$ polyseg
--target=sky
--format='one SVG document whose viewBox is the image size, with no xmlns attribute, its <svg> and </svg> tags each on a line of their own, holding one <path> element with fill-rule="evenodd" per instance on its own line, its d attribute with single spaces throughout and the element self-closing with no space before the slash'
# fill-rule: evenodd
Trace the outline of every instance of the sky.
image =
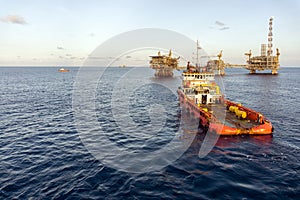
<svg viewBox="0 0 300 200">
<path fill-rule="evenodd" d="M 254 0 L 250 1 L 230 0 L 167 0 L 163 1 L 155 0 L 0 0 L 0 66 L 81 66 L 96 48 L 104 42 L 115 36 L 128 31 L 145 28 L 156 28 L 174 31 L 184 35 L 194 41 L 199 40 L 200 45 L 208 55 L 215 55 L 223 49 L 223 58 L 226 63 L 244 64 L 247 57 L 243 54 L 251 49 L 254 55 L 260 55 L 260 45 L 267 42 L 268 27 L 269 17 L 274 16 L 273 31 L 273 48 L 279 48 L 281 54 L 280 59 L 281 66 L 300 66 L 300 14 L 300 0 Z M 136 53 L 127 57 L 126 65 L 132 65 L 138 64 L 145 65 L 149 60 L 149 56 Z"/>
</svg>

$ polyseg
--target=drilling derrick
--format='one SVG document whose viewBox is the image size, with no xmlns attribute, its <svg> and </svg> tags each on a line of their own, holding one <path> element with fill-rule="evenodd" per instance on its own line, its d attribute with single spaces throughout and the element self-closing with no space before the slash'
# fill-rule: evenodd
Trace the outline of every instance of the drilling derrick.
<svg viewBox="0 0 300 200">
<path fill-rule="evenodd" d="M 272 74 L 277 74 L 280 65 L 279 62 L 279 56 L 280 54 L 278 48 L 276 50 L 276 54 L 274 57 L 272 47 L 273 49 L 273 31 L 272 33 L 273 27 L 272 29 L 273 23 L 273 18 L 271 17 L 269 21 L 269 27 L 267 53 L 266 50 L 266 44 L 262 44 L 261 47 L 261 55 L 252 57 L 251 49 L 249 53 L 245 53 L 246 56 L 248 56 L 246 69 L 250 70 L 250 73 L 253 74 L 258 70 L 260 71 L 265 70 L 271 70 Z"/>
<path fill-rule="evenodd" d="M 157 56 L 151 56 L 150 65 L 151 68 L 156 70 L 155 75 L 155 76 L 162 77 L 169 77 L 173 76 L 173 70 L 178 68 L 178 63 L 179 57 L 177 58 L 173 58 L 172 56 L 172 52 L 170 49 L 168 57 L 167 55 L 161 55 L 160 51 L 159 51 Z"/>
</svg>

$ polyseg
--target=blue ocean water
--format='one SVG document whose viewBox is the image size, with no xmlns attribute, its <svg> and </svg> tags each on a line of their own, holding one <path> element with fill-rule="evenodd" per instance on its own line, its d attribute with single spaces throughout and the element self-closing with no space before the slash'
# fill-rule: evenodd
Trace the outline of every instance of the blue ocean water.
<svg viewBox="0 0 300 200">
<path fill-rule="evenodd" d="M 195 138 L 185 153 L 174 162 L 159 170 L 137 174 L 121 171 L 103 163 L 92 155 L 82 141 L 75 124 L 75 118 L 72 106 L 73 88 L 79 68 L 72 68 L 70 73 L 58 73 L 57 68 L 35 67 L 1 67 L 0 73 L 0 199 L 141 199 L 285 199 L 296 199 L 300 194 L 300 130 L 299 110 L 300 89 L 299 84 L 300 68 L 282 68 L 277 76 L 262 74 L 250 75 L 243 69 L 229 69 L 222 79 L 226 97 L 262 113 L 272 122 L 275 129 L 272 136 L 246 136 L 220 137 L 211 152 L 204 158 L 197 157 L 205 135 L 194 132 L 183 132 L 187 135 L 195 135 Z M 96 101 L 95 105 L 100 129 L 106 131 L 112 141 L 133 151 L 139 150 L 152 152 L 169 143 L 181 124 L 177 96 L 161 85 L 164 80 L 152 78 L 152 74 L 146 75 L 152 84 L 142 85 L 130 95 L 129 116 L 139 127 L 146 127 L 151 121 L 148 110 L 154 104 L 161 104 L 167 117 L 164 126 L 158 133 L 148 138 L 143 132 L 140 139 L 135 132 L 134 137 L 124 134 L 113 117 L 111 100 L 114 88 L 122 77 L 130 72 L 133 68 L 109 68 L 104 71 L 104 75 L 99 81 L 96 93 Z M 177 86 L 180 81 L 178 72 L 176 76 L 167 80 Z"/>
</svg>

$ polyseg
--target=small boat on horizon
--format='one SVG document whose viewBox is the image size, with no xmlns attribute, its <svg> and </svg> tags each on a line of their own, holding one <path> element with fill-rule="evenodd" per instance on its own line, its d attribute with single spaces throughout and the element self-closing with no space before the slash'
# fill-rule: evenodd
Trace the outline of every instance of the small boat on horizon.
<svg viewBox="0 0 300 200">
<path fill-rule="evenodd" d="M 57 71 L 62 72 L 70 72 L 70 70 L 69 69 L 61 68 Z"/>
</svg>

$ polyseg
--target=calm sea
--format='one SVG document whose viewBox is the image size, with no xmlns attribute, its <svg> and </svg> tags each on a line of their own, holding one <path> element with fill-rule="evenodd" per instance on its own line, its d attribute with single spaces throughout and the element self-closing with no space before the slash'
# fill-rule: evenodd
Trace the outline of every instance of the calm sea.
<svg viewBox="0 0 300 200">
<path fill-rule="evenodd" d="M 184 137 L 195 136 L 194 140 L 178 159 L 157 170 L 138 173 L 127 172 L 98 159 L 83 142 L 81 133 L 76 125 L 77 121 L 72 103 L 74 99 L 74 87 L 79 68 L 71 68 L 70 73 L 58 73 L 57 68 L 35 67 L 1 67 L 0 75 L 0 199 L 148 199 L 297 199 L 300 195 L 300 88 L 299 82 L 300 68 L 282 68 L 277 76 L 263 74 L 249 75 L 247 71 L 240 69 L 229 69 L 222 79 L 226 97 L 262 113 L 273 123 L 274 129 L 273 136 L 246 136 L 220 137 L 210 153 L 202 159 L 197 155 L 206 135 L 184 129 L 180 136 Z M 105 133 L 110 142 L 122 147 L 124 151 L 132 152 L 139 151 L 152 153 L 168 144 L 183 124 L 191 122 L 187 119 L 182 120 L 176 94 L 162 84 L 166 79 L 154 79 L 152 69 L 145 68 L 141 76 L 145 80 L 126 95 L 118 95 L 121 90 L 141 81 L 128 78 L 134 68 L 102 68 L 103 76 L 98 79 L 94 102 L 98 126 L 93 128 Z M 125 98 L 129 99 L 127 115 L 117 117 L 120 107 L 116 106 Z M 154 127 L 148 127 L 151 122 L 159 123 L 162 116 L 164 121 L 162 127 L 154 134 L 146 132 Z M 175 77 L 167 79 L 167 83 L 177 87 L 180 83 L 179 72 L 175 72 Z M 126 134 L 122 128 L 127 119 L 136 126 L 128 126 Z M 118 156 L 111 152 L 111 158 Z M 136 129 L 145 131 L 135 132 Z M 105 150 L 109 153 L 109 146 Z"/>
</svg>

